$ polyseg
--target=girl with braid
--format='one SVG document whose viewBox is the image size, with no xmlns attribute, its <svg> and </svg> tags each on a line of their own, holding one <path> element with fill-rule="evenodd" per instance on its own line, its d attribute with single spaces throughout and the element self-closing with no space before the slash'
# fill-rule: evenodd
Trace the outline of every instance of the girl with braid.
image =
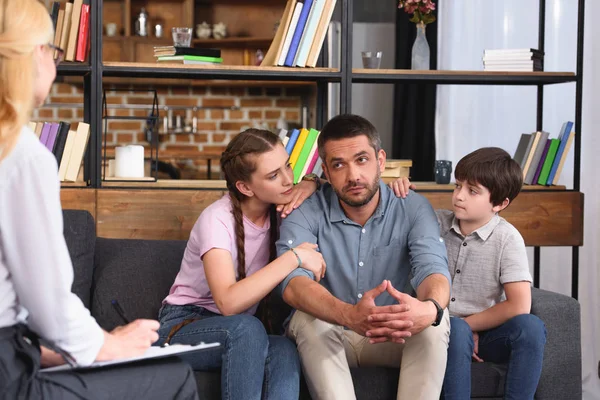
<svg viewBox="0 0 600 400">
<path fill-rule="evenodd" d="M 221 370 L 221 399 L 243 400 L 274 399 L 298 399 L 300 366 L 295 345 L 284 336 L 267 335 L 262 322 L 254 316 L 259 303 L 293 270 L 300 265 L 314 273 L 317 281 L 325 274 L 325 264 L 315 245 L 304 243 L 276 258 L 275 243 L 278 237 L 278 203 L 283 217 L 316 190 L 317 183 L 304 181 L 294 186 L 289 157 L 277 135 L 265 130 L 249 129 L 234 137 L 221 157 L 221 167 L 227 183 L 228 193 L 205 209 L 201 214 L 191 231 L 180 270 L 159 314 L 161 325 L 158 344 L 175 343 L 221 342 L 220 348 L 190 355 L 185 358 L 195 370 Z"/>
</svg>

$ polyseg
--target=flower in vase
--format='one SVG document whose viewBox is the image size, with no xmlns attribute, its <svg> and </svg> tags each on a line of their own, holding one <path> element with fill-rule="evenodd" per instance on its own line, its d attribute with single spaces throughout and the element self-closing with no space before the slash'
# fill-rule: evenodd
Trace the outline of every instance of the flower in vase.
<svg viewBox="0 0 600 400">
<path fill-rule="evenodd" d="M 435 10 L 435 3 L 431 0 L 399 0 L 398 8 L 402 8 L 407 13 L 412 15 L 411 22 L 418 23 L 428 24 L 434 22 L 436 19 L 432 12 Z"/>
</svg>

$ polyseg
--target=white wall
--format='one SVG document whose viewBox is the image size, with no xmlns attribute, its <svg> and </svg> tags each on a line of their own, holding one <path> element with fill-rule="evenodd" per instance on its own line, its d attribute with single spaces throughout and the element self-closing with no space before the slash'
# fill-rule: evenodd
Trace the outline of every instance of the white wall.
<svg viewBox="0 0 600 400">
<path fill-rule="evenodd" d="M 600 308 L 600 277 L 598 273 L 599 255 L 595 245 L 598 241 L 600 216 L 597 209 L 600 202 L 600 190 L 595 187 L 595 160 L 600 149 L 600 141 L 595 131 L 600 122 L 600 98 L 596 94 L 600 89 L 600 29 L 591 18 L 600 12 L 600 1 L 587 0 L 583 126 L 575 128 L 577 133 L 582 132 L 582 175 L 581 189 L 585 194 L 585 244 L 580 251 L 580 283 L 579 297 L 582 307 L 583 382 L 585 399 L 600 399 L 600 381 L 597 374 L 597 364 L 600 357 L 600 320 L 597 312 Z M 521 133 L 535 131 L 536 88 L 530 87 L 439 86 L 438 91 L 437 118 L 436 125 L 437 157 L 456 161 L 469 152 L 482 146 L 499 146 L 513 154 Z M 454 0 L 445 2 L 438 17 L 439 28 L 438 69 L 482 70 L 482 50 L 494 48 L 522 48 L 537 47 L 537 30 L 538 0 Z M 546 44 L 545 71 L 575 71 L 576 63 L 577 0 L 546 0 Z M 575 119 L 575 83 L 545 86 L 544 129 L 556 137 L 563 121 Z M 541 260 L 541 288 L 570 295 L 571 275 L 571 250 L 564 248 L 543 248 Z M 572 189 L 573 155 L 572 150 L 559 182 Z"/>
</svg>

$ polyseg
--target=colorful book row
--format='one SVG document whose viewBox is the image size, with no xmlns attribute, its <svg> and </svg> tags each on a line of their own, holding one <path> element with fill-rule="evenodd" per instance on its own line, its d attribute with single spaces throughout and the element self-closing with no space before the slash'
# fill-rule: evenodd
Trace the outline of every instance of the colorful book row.
<svg viewBox="0 0 600 400">
<path fill-rule="evenodd" d="M 65 61 L 72 61 L 85 62 L 88 56 L 89 44 L 90 12 L 90 0 L 70 0 L 66 2 L 53 1 L 50 13 L 54 25 L 55 33 L 53 42 L 54 46 L 62 48 L 65 52 L 64 57 Z"/>
<path fill-rule="evenodd" d="M 76 182 L 84 156 L 90 134 L 90 127 L 88 123 L 79 122 L 76 130 L 71 130 L 71 124 L 67 122 L 30 122 L 29 127 L 38 137 L 43 144 L 53 153 L 56 158 L 59 169 L 58 174 L 61 181 Z"/>
<path fill-rule="evenodd" d="M 574 139 L 573 122 L 567 121 L 563 125 L 557 139 L 550 139 L 548 132 L 540 131 L 529 134 L 522 134 L 513 158 L 518 162 L 523 171 L 524 184 L 536 184 L 549 186 L 557 184 L 570 148 Z"/>
<path fill-rule="evenodd" d="M 315 67 L 318 59 L 337 0 L 288 0 L 277 31 L 269 49 L 260 66 Z"/>
<path fill-rule="evenodd" d="M 282 128 L 279 132 L 279 136 L 283 143 L 287 152 L 290 156 L 290 163 L 292 167 L 294 175 L 294 183 L 298 183 L 305 175 L 313 173 L 318 176 L 322 176 L 322 163 L 318 154 L 317 143 L 320 132 L 312 128 L 308 129 L 307 128 L 287 130 Z"/>
</svg>

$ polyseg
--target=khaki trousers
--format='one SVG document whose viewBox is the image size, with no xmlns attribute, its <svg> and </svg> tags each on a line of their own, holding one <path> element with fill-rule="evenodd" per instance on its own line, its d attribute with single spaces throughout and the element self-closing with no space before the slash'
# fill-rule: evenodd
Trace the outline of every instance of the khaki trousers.
<svg viewBox="0 0 600 400">
<path fill-rule="evenodd" d="M 427 328 L 420 333 L 406 339 L 405 345 L 388 342 L 377 344 L 370 344 L 367 338 L 343 327 L 325 322 L 301 311 L 296 311 L 287 329 L 287 335 L 296 342 L 302 364 L 304 374 L 311 396 L 315 400 L 351 400 L 356 399 L 350 371 L 350 367 L 382 366 L 400 368 L 400 372 L 397 399 L 406 400 L 420 399 L 427 400 L 439 400 L 445 372 L 450 329 L 448 312 L 446 309 L 440 326 Z"/>
</svg>

